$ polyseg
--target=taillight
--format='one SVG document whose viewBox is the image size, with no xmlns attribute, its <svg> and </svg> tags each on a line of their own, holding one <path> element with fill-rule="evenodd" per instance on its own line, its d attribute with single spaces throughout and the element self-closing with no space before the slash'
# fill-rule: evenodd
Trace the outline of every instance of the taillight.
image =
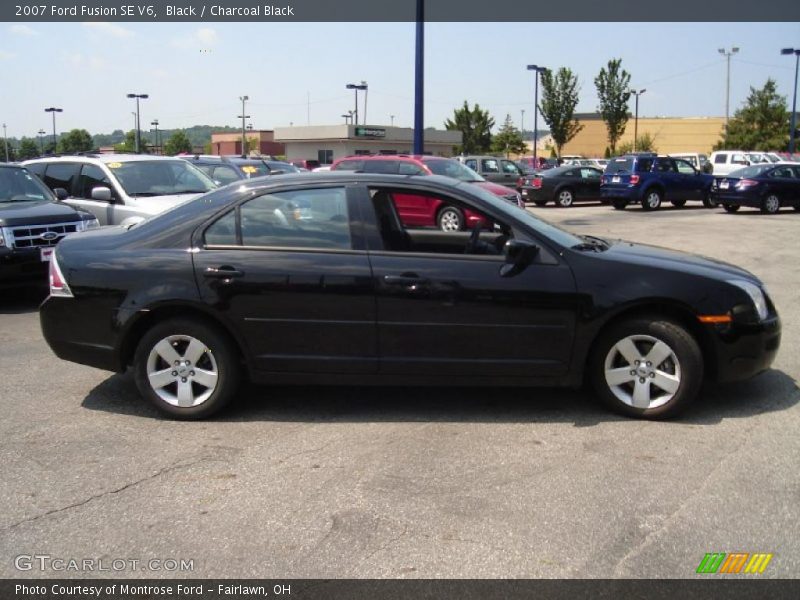
<svg viewBox="0 0 800 600">
<path fill-rule="evenodd" d="M 638 184 L 640 180 L 640 176 L 637 174 L 632 174 L 630 177 L 630 184 L 632 185 L 636 185 Z"/>
<path fill-rule="evenodd" d="M 755 180 L 747 179 L 742 179 L 734 186 L 740 189 L 745 189 L 753 186 L 758 185 L 759 182 Z"/>
<path fill-rule="evenodd" d="M 532 187 L 536 189 L 541 189 L 542 185 L 542 178 L 538 177 L 537 177 L 533 179 L 532 178 L 531 183 Z"/>
<path fill-rule="evenodd" d="M 49 276 L 50 296 L 67 297 L 71 298 L 74 297 L 61 271 L 56 258 L 55 252 L 50 256 Z"/>
<path fill-rule="evenodd" d="M 517 187 L 522 187 L 524 184 L 524 179 L 523 177 L 519 177 L 517 181 Z"/>
</svg>

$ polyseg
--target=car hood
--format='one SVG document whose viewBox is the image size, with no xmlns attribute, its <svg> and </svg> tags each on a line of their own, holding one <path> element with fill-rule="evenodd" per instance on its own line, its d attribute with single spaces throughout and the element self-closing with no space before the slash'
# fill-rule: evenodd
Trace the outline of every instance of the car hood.
<svg viewBox="0 0 800 600">
<path fill-rule="evenodd" d="M 680 271 L 690 274 L 713 278 L 719 280 L 744 279 L 760 285 L 760 281 L 756 276 L 742 268 L 722 261 L 694 254 L 643 244 L 621 241 L 612 244 L 609 249 L 599 255 L 612 260 L 619 260 L 629 263 L 637 263 L 647 267 L 656 268 L 663 268 L 674 271 Z"/>
<path fill-rule="evenodd" d="M 137 207 L 143 211 L 154 215 L 179 204 L 189 201 L 204 194 L 201 193 L 190 193 L 188 194 L 180 194 L 157 196 L 134 197 Z"/>
<path fill-rule="evenodd" d="M 81 217 L 77 211 L 69 206 L 60 203 L 44 201 L 16 201 L 14 202 L 0 202 L 0 226 L 9 227 L 34 224 L 47 224 L 65 222 L 80 221 Z"/>
<path fill-rule="evenodd" d="M 515 190 L 507 186 L 502 185 L 486 181 L 483 182 L 469 182 L 473 185 L 479 186 L 487 191 L 499 196 L 503 197 L 515 194 Z"/>
</svg>

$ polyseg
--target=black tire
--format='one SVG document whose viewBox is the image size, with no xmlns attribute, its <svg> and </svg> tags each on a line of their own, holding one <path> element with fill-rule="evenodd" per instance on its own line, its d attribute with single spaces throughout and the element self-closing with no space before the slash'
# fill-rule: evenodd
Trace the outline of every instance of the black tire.
<svg viewBox="0 0 800 600">
<path fill-rule="evenodd" d="M 612 203 L 614 209 L 619 210 L 623 210 L 625 209 L 627 205 L 627 201 L 623 200 L 613 200 Z"/>
<path fill-rule="evenodd" d="M 740 208 L 740 205 L 734 204 L 730 204 L 726 203 L 722 205 L 725 211 L 732 214 L 737 212 Z"/>
<path fill-rule="evenodd" d="M 563 208 L 567 208 L 572 206 L 574 202 L 574 194 L 572 190 L 568 188 L 563 188 L 556 193 L 555 200 L 556 206 Z"/>
<path fill-rule="evenodd" d="M 800 204 L 795 204 L 793 207 L 794 210 L 800 212 Z"/>
<path fill-rule="evenodd" d="M 458 208 L 451 206 L 446 206 L 439 210 L 437 217 L 437 227 L 442 231 L 448 232 L 453 231 L 463 231 L 465 228 L 465 218 L 463 212 Z"/>
<path fill-rule="evenodd" d="M 138 344 L 134 356 L 134 377 L 140 393 L 149 400 L 162 412 L 176 419 L 185 420 L 203 419 L 221 410 L 234 398 L 241 380 L 241 368 L 239 354 L 236 347 L 227 334 L 216 327 L 198 320 L 176 318 L 158 323 L 145 333 Z M 178 354 L 173 358 L 190 359 L 190 338 L 200 343 L 201 353 L 190 365 L 170 363 L 156 349 L 160 342 L 165 342 Z M 189 385 L 193 401 L 197 395 L 197 403 L 191 406 L 178 406 L 180 379 Z M 148 372 L 163 372 L 166 379 L 174 377 L 174 382 L 159 387 L 160 395 L 150 381 Z M 200 382 L 199 374 L 202 370 L 205 374 L 216 373 L 213 388 Z M 176 369 L 168 373 L 164 371 Z"/>
<path fill-rule="evenodd" d="M 777 214 L 780 210 L 781 203 L 778 195 L 771 191 L 762 201 L 760 209 L 762 213 L 767 214 Z"/>
<path fill-rule="evenodd" d="M 641 201 L 641 205 L 644 210 L 649 211 L 656 210 L 660 208 L 663 201 L 663 193 L 656 189 L 652 189 L 647 191 Z"/>
<path fill-rule="evenodd" d="M 545 200 L 538 200 L 534 201 L 534 204 L 539 207 L 544 207 L 547 203 L 547 201 Z"/>
<path fill-rule="evenodd" d="M 696 398 L 702 385 L 704 368 L 702 352 L 695 338 L 679 323 L 655 315 L 651 318 L 639 317 L 627 319 L 614 324 L 601 334 L 594 346 L 589 361 L 589 375 L 597 395 L 614 411 L 630 417 L 649 419 L 664 419 L 674 417 L 686 409 Z M 671 354 L 656 365 L 647 365 L 644 361 L 638 366 L 624 357 L 616 345 L 626 339 L 631 341 L 640 358 L 645 359 L 656 345 L 655 341 L 665 344 Z M 650 398 L 648 408 L 633 406 L 636 390 L 647 390 L 645 398 Z M 621 378 L 628 378 L 628 367 L 631 371 L 630 381 L 614 385 L 607 380 L 605 372 L 608 365 L 611 377 L 618 373 Z M 676 380 L 677 387 L 669 392 L 654 383 L 658 380 L 668 383 Z M 641 387 L 640 383 L 646 383 L 647 387 Z"/>
<path fill-rule="evenodd" d="M 707 193 L 702 200 L 704 207 L 709 208 L 715 208 L 719 206 L 719 203 L 712 199 L 711 194 Z"/>
<path fill-rule="evenodd" d="M 670 201 L 672 205 L 679 208 L 684 207 L 687 201 L 688 200 L 672 200 Z"/>
</svg>

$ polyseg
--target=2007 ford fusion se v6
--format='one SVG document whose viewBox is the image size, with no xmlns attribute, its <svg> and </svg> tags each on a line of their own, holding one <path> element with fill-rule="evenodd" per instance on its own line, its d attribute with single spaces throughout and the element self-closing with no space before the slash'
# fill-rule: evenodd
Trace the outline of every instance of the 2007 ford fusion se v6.
<svg viewBox="0 0 800 600">
<path fill-rule="evenodd" d="M 194 419 L 210 416 L 232 400 L 244 375 L 257 383 L 578 386 L 588 381 L 612 409 L 632 417 L 665 418 L 679 414 L 697 397 L 703 380 L 730 381 L 754 376 L 770 367 L 780 344 L 780 320 L 763 284 L 746 270 L 710 259 L 646 245 L 576 235 L 556 227 L 479 188 L 447 178 L 332 172 L 254 179 L 215 190 L 129 228 L 107 228 L 69 236 L 58 245 L 50 265 L 50 295 L 39 311 L 44 335 L 52 350 L 63 359 L 118 372 L 131 367 L 140 393 L 173 418 Z M 482 215 L 471 232 L 405 227 L 399 217 L 395 198 L 411 195 Z"/>
</svg>

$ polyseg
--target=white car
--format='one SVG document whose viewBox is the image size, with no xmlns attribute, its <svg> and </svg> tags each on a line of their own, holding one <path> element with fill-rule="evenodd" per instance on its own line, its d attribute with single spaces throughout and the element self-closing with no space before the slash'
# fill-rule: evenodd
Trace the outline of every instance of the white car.
<svg viewBox="0 0 800 600">
<path fill-rule="evenodd" d="M 716 176 L 721 175 L 727 175 L 733 171 L 742 168 L 751 164 L 746 152 L 741 150 L 724 150 L 720 151 L 716 151 L 712 153 L 710 159 L 713 169 L 712 174 Z"/>
<path fill-rule="evenodd" d="M 685 160 L 691 164 L 696 170 L 703 172 L 711 172 L 706 170 L 705 165 L 708 163 L 709 159 L 706 154 L 700 153 L 684 152 L 686 153 L 672 153 L 668 154 L 669 157 Z"/>
</svg>

